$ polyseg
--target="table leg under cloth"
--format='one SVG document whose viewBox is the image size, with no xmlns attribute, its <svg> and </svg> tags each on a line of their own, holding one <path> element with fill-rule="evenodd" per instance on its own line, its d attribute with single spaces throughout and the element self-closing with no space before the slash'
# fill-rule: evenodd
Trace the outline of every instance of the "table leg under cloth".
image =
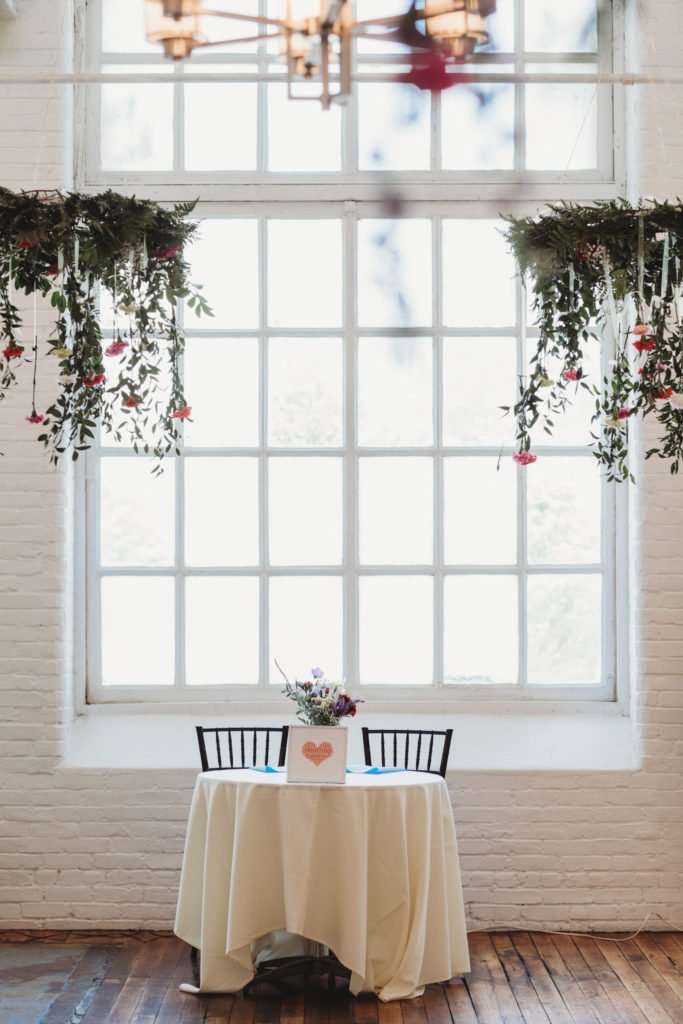
<svg viewBox="0 0 683 1024">
<path fill-rule="evenodd" d="M 405 773 L 404 784 L 355 776 L 342 787 L 288 786 L 262 775 L 256 782 L 245 772 L 205 773 L 198 778 L 191 808 L 175 928 L 176 935 L 201 950 L 201 993 L 240 991 L 254 977 L 254 945 L 273 933 L 286 931 L 327 946 L 351 973 L 349 988 L 353 995 L 370 990 L 386 1001 L 419 995 L 426 983 L 441 981 L 470 970 L 453 817 L 446 787 L 441 778 Z"/>
</svg>

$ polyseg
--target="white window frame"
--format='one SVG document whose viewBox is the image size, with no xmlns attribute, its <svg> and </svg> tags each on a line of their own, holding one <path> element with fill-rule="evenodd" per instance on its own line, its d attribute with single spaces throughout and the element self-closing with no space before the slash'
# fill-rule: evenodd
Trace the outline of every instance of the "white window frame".
<svg viewBox="0 0 683 1024">
<path fill-rule="evenodd" d="M 529 565 L 526 561 L 526 484 L 530 470 L 518 466 L 518 548 L 516 565 L 446 566 L 443 560 L 443 461 L 449 456 L 499 456 L 500 448 L 491 446 L 396 448 L 368 448 L 357 446 L 354 418 L 358 337 L 434 335 L 435 379 L 435 437 L 440 438 L 442 392 L 440 377 L 444 337 L 517 336 L 517 373 L 525 366 L 526 338 L 535 334 L 524 326 L 526 303 L 521 282 L 517 282 L 517 328 L 447 328 L 442 325 L 440 274 L 434 273 L 433 307 L 434 327 L 385 330 L 356 328 L 356 299 L 355 234 L 357 219 L 382 216 L 382 207 L 375 204 L 322 204 L 259 207 L 260 269 L 263 296 L 267 287 L 266 221 L 270 218 L 341 218 L 344 240 L 344 323 L 342 329 L 266 328 L 262 301 L 260 328 L 253 330 L 217 330 L 205 325 L 187 336 L 255 338 L 260 350 L 260 448 L 192 448 L 184 458 L 234 456 L 258 458 L 261 494 L 260 563 L 259 568 L 189 569 L 183 566 L 183 518 L 182 495 L 183 459 L 177 460 L 176 541 L 176 568 L 98 569 L 98 449 L 88 455 L 85 485 L 89 544 L 86 555 L 88 582 L 88 697 L 92 702 L 113 701 L 271 700 L 278 688 L 269 683 L 272 652 L 268 651 L 267 579 L 271 576 L 337 575 L 344 580 L 344 648 L 347 683 L 355 692 L 369 700 L 467 700 L 614 701 L 618 676 L 616 630 L 622 613 L 615 596 L 623 590 L 616 578 L 617 556 L 617 488 L 602 481 L 602 565 Z M 543 573 L 576 574 L 593 572 L 603 570 L 603 671 L 600 685 L 444 683 L 441 657 L 443 632 L 442 579 L 449 574 L 509 574 L 518 578 L 520 665 L 524 673 L 526 634 L 525 578 Z M 340 448 L 266 448 L 267 364 L 265 354 L 268 337 L 339 336 L 345 343 L 345 446 Z M 174 687 L 102 686 L 99 681 L 99 575 L 160 575 L 176 577 L 177 680 Z M 256 686 L 183 686 L 184 641 L 182 580 L 188 575 L 224 575 L 259 576 L 261 583 L 260 683 Z M 268 459 L 290 456 L 345 457 L 345 520 L 344 557 L 341 567 L 271 566 L 266 562 Z M 356 627 L 358 580 L 363 575 L 433 575 L 435 583 L 435 660 L 433 685 L 362 685 L 358 675 L 358 631 Z M 358 517 L 357 469 L 359 457 L 427 455 L 434 458 L 434 566 L 360 566 L 357 553 Z M 448 205 L 414 204 L 407 213 L 432 219 L 434 268 L 440 266 L 440 220 L 461 216 L 491 216 L 486 204 Z M 541 458 L 555 454 L 589 458 L 585 446 L 538 446 L 534 450 Z M 198 215 L 253 217 L 255 208 L 211 205 Z M 137 457 L 120 450 L 106 449 L 108 457 Z M 502 456 L 509 459 L 513 448 L 503 448 Z M 602 358 L 610 358 L 606 346 Z"/>
<path fill-rule="evenodd" d="M 628 681 L 627 598 L 628 530 L 626 485 L 618 489 L 603 483 L 602 559 L 607 568 L 603 580 L 603 677 L 600 685 L 534 685 L 444 684 L 437 652 L 434 685 L 361 686 L 357 679 L 358 641 L 355 619 L 357 603 L 349 596 L 358 579 L 357 548 L 357 490 L 354 477 L 360 450 L 356 447 L 352 414 L 358 334 L 373 336 L 434 334 L 435 373 L 440 372 L 443 337 L 518 333 L 518 370 L 524 365 L 526 336 L 522 313 L 525 300 L 518 284 L 518 330 L 448 329 L 441 326 L 439 271 L 434 274 L 434 326 L 412 330 L 356 330 L 355 247 L 347 244 L 357 218 L 386 216 L 386 211 L 375 202 L 380 175 L 358 173 L 353 167 L 354 138 L 347 130 L 344 145 L 346 165 L 343 174 L 200 175 L 101 175 L 93 162 L 93 134 L 85 128 L 88 87 L 79 87 L 75 156 L 76 182 L 81 189 L 97 191 L 104 186 L 169 202 L 202 196 L 197 215 L 223 217 L 342 217 L 344 237 L 344 330 L 267 330 L 263 321 L 257 331 L 214 331 L 220 337 L 257 335 L 261 353 L 261 443 L 265 437 L 266 362 L 264 356 L 267 336 L 341 335 L 345 343 L 345 449 L 309 450 L 315 456 L 348 454 L 345 472 L 345 507 L 347 527 L 344 563 L 329 572 L 345 578 L 344 639 L 348 686 L 374 705 L 424 705 L 426 712 L 480 702 L 485 706 L 529 702 L 549 708 L 593 706 L 598 702 L 624 704 Z M 432 219 L 491 217 L 493 200 L 497 212 L 532 213 L 542 201 L 600 199 L 622 194 L 625 186 L 623 159 L 623 89 L 612 87 L 610 104 L 602 104 L 600 127 L 601 153 L 599 174 L 514 173 L 458 174 L 400 172 L 392 175 L 409 201 L 405 215 Z M 275 699 L 280 687 L 268 683 L 267 608 L 261 599 L 260 684 L 255 686 L 158 687 L 102 686 L 99 680 L 98 554 L 96 529 L 98 510 L 98 453 L 96 449 L 77 464 L 77 563 L 83 583 L 77 583 L 78 622 L 77 673 L 85 679 L 88 703 L 229 703 L 264 707 Z M 444 456 L 498 454 L 499 449 L 469 448 L 419 448 L 412 453 L 435 456 L 435 562 L 433 568 L 381 567 L 380 573 L 433 572 L 437 581 L 447 572 L 500 572 L 508 574 L 591 571 L 589 566 L 525 566 L 525 530 L 519 530 L 518 566 L 445 568 L 438 539 L 442 536 L 442 469 Z M 610 25 L 615 44 L 609 70 L 621 70 L 623 50 L 622 0 L 616 0 Z M 238 570 L 242 575 L 307 575 L 324 570 L 262 565 L 253 571 Z M 81 22 L 79 67 L 92 70 L 85 55 L 93 49 L 83 40 L 99 27 L 89 8 L 87 20 Z M 525 510 L 525 470 L 519 470 L 518 514 L 522 523 Z M 177 559 L 182 560 L 182 502 L 177 498 Z M 435 602 L 435 636 L 443 631 L 443 606 L 437 595 Z M 258 454 L 262 487 L 269 453 L 262 447 Z M 520 636 L 525 643 L 523 588 L 520 584 Z M 381 448 L 374 455 L 412 454 L 410 449 Z M 440 259 L 440 232 L 433 228 L 433 257 Z M 439 124 L 434 103 L 431 135 L 438 146 Z M 151 63 L 145 56 L 126 55 L 125 64 Z M 562 454 L 584 456 L 584 447 L 562 448 Z M 213 449 L 200 454 L 245 454 L 231 449 Z M 558 447 L 535 447 L 539 456 L 558 452 Z M 267 273 L 267 260 L 261 251 L 261 274 Z M 303 454 L 302 450 L 284 449 L 279 455 Z M 552 54 L 544 59 L 559 63 L 563 56 Z M 182 634 L 182 610 L 175 627 Z M 439 403 L 435 408 L 436 426 L 440 421 Z M 211 327 L 198 333 L 211 337 Z M 601 45 L 606 30 L 602 22 Z"/>
<path fill-rule="evenodd" d="M 103 172 L 99 167 L 98 142 L 100 118 L 99 88 L 82 84 L 77 90 L 78 130 L 75 140 L 76 182 L 82 187 L 107 185 L 113 187 L 155 185 L 174 195 L 179 184 L 193 184 L 195 197 L 199 188 L 203 199 L 224 199 L 225 191 L 219 186 L 229 184 L 232 200 L 308 199 L 312 185 L 325 189 L 326 199 L 373 200 L 386 171 L 359 171 L 357 157 L 358 89 L 342 107 L 342 166 L 340 172 L 267 172 L 267 146 L 266 91 L 269 83 L 286 82 L 284 72 L 269 70 L 266 56 L 196 52 L 190 61 L 171 64 L 160 55 L 103 53 L 101 49 L 101 0 L 76 0 L 81 5 L 87 2 L 87 12 L 80 6 L 78 36 L 82 43 L 77 53 L 77 68 L 84 74 L 100 72 L 102 66 L 158 66 L 158 74 L 174 75 L 174 167 L 171 171 L 126 172 Z M 598 168 L 578 171 L 530 171 L 523 168 L 523 142 L 525 119 L 524 85 L 515 84 L 516 131 L 514 169 L 495 171 L 463 171 L 439 170 L 441 125 L 439 94 L 431 95 L 431 166 L 429 171 L 389 171 L 393 183 L 410 188 L 410 198 L 417 200 L 477 199 L 490 192 L 495 198 L 519 199 L 521 185 L 525 199 L 561 199 L 566 191 L 577 201 L 613 198 L 624 180 L 624 103 L 622 86 L 596 85 L 598 112 Z M 187 172 L 183 170 L 184 81 L 206 81 L 206 74 L 196 74 L 196 68 L 228 63 L 260 66 L 258 72 L 230 73 L 225 81 L 258 83 L 258 114 L 260 123 L 256 171 L 227 171 Z M 600 4 L 597 59 L 594 53 L 549 53 L 481 54 L 473 59 L 495 71 L 497 65 L 514 65 L 515 74 L 524 73 L 525 65 L 598 64 L 598 75 L 623 72 L 624 38 L 623 0 Z M 400 56 L 354 56 L 354 82 L 391 82 Z M 516 7 L 516 46 L 523 46 L 523 18 L 521 0 Z M 386 70 L 368 73 L 363 63 Z M 264 12 L 268 0 L 258 0 Z M 154 73 L 144 79 L 154 81 Z"/>
</svg>

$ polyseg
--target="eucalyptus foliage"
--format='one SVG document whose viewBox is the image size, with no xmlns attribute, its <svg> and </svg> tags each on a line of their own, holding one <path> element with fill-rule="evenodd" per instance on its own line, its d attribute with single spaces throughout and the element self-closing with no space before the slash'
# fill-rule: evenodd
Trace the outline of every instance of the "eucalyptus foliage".
<svg viewBox="0 0 683 1024">
<path fill-rule="evenodd" d="M 533 292 L 533 310 L 539 334 L 527 374 L 521 380 L 520 398 L 513 408 L 517 427 L 518 461 L 531 461 L 532 430 L 552 433 L 556 420 L 565 410 L 577 388 L 586 389 L 595 400 L 590 443 L 609 480 L 633 479 L 628 463 L 628 437 L 633 417 L 654 417 L 659 425 L 658 443 L 645 454 L 669 460 L 671 472 L 677 474 L 683 455 L 683 326 L 681 322 L 681 264 L 683 257 L 683 203 L 655 202 L 633 206 L 623 199 L 586 206 L 566 204 L 552 206 L 542 217 L 508 218 L 507 236 L 520 268 Z M 587 364 L 587 349 L 593 338 L 610 347 L 602 370 L 596 373 Z"/>
<path fill-rule="evenodd" d="M 93 443 L 97 426 L 114 441 L 160 457 L 178 449 L 179 421 L 189 415 L 178 367 L 185 343 L 177 320 L 180 301 L 200 314 L 211 313 L 198 288 L 190 284 L 185 252 L 198 227 L 188 219 L 195 205 L 187 202 L 167 209 L 154 202 L 107 192 L 97 195 L 51 192 L 13 192 L 0 187 L 0 399 L 4 398 L 22 371 L 32 368 L 33 394 L 29 423 L 42 424 L 40 436 L 53 462 L 70 450 L 74 459 Z M 58 391 L 52 404 L 44 411 L 36 409 L 36 383 L 44 356 L 58 359 L 60 372 Z M 55 313 L 54 326 L 45 339 L 37 329 L 25 297 L 33 295 L 48 299 Z M 102 339 L 102 309 L 109 308 L 109 326 L 113 328 L 113 338 Z"/>
</svg>

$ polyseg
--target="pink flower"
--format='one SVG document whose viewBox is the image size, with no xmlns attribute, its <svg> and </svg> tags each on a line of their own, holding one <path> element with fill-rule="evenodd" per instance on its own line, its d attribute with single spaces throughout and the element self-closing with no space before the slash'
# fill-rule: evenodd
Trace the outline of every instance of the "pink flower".
<svg viewBox="0 0 683 1024">
<path fill-rule="evenodd" d="M 45 416 L 41 414 L 36 414 L 35 411 L 29 416 L 25 417 L 26 422 L 32 424 L 39 424 L 43 422 L 45 418 Z"/>
<path fill-rule="evenodd" d="M 191 415 L 192 411 L 192 407 L 186 406 L 182 408 L 177 410 L 172 413 L 172 418 L 183 419 L 187 419 Z"/>
<path fill-rule="evenodd" d="M 124 400 L 123 404 L 124 408 L 132 409 L 137 407 L 139 401 L 135 397 L 129 396 Z"/>
<path fill-rule="evenodd" d="M 176 257 L 181 249 L 177 246 L 172 246 L 164 249 L 156 250 L 151 254 L 156 258 L 161 259 L 170 259 Z"/>
<path fill-rule="evenodd" d="M 537 460 L 537 456 L 531 454 L 529 451 L 524 450 L 512 455 L 513 461 L 523 466 L 526 466 L 535 463 Z"/>
<path fill-rule="evenodd" d="M 7 359 L 18 358 L 22 356 L 24 351 L 22 347 L 14 345 L 11 345 L 2 350 L 3 356 Z"/>
<path fill-rule="evenodd" d="M 111 357 L 118 356 L 122 354 L 128 346 L 128 343 L 120 339 L 112 342 L 105 350 L 105 355 Z"/>
<path fill-rule="evenodd" d="M 645 339 L 633 342 L 633 346 L 640 352 L 647 351 L 651 351 L 655 346 L 656 343 L 654 338 L 650 338 L 646 340 Z"/>
<path fill-rule="evenodd" d="M 632 333 L 641 336 L 646 335 L 650 333 L 650 327 L 646 325 L 641 324 L 637 324 L 633 329 Z"/>
<path fill-rule="evenodd" d="M 102 371 L 101 373 L 91 374 L 81 378 L 83 384 L 89 387 L 93 387 L 99 385 L 103 382 L 105 375 Z"/>
<path fill-rule="evenodd" d="M 633 411 L 632 409 L 626 408 L 625 407 L 617 410 L 617 419 L 622 420 L 629 418 Z"/>
<path fill-rule="evenodd" d="M 568 369 L 563 372 L 562 376 L 567 380 L 573 382 L 578 380 L 580 375 L 580 371 L 575 369 Z"/>
</svg>

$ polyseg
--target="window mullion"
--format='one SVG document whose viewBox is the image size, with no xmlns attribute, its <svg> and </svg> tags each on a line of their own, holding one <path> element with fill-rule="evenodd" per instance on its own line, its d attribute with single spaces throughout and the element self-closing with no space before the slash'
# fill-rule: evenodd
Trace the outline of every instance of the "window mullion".
<svg viewBox="0 0 683 1024">
<path fill-rule="evenodd" d="M 267 568 L 269 560 L 268 550 L 268 457 L 267 453 L 268 433 L 267 400 L 268 393 L 267 334 L 267 294 L 268 278 L 267 221 L 264 215 L 258 218 L 259 232 L 259 361 L 259 552 L 260 586 L 259 659 L 259 686 L 268 688 L 270 677 L 269 629 L 269 581 Z"/>
<path fill-rule="evenodd" d="M 434 459 L 434 658 L 434 681 L 438 687 L 445 683 L 444 660 L 444 465 L 442 446 L 443 394 L 442 382 L 443 378 L 442 291 L 442 225 L 440 215 L 432 219 L 433 313 L 434 332 L 433 339 L 433 379 L 434 441 L 436 452 Z"/>
<path fill-rule="evenodd" d="M 359 621 L 358 534 L 358 472 L 356 407 L 357 383 L 357 344 L 355 327 L 357 320 L 357 217 L 354 203 L 347 203 L 343 220 L 343 277 L 344 299 L 343 307 L 344 323 L 344 404 L 346 453 L 344 471 L 344 570 L 345 577 L 344 600 L 344 630 L 343 635 L 346 682 L 350 689 L 359 684 Z"/>
</svg>

